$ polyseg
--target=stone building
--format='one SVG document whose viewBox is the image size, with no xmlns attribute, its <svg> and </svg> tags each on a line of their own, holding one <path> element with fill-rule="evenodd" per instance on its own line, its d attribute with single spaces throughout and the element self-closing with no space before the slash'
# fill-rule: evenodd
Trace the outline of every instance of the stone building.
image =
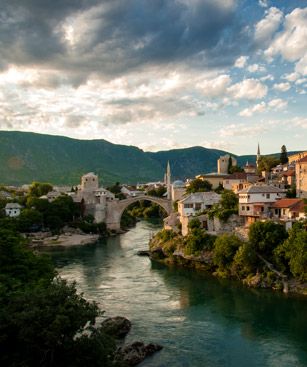
<svg viewBox="0 0 307 367">
<path fill-rule="evenodd" d="M 307 198 L 307 155 L 302 158 L 296 161 L 295 167 L 296 177 L 296 189 L 297 197 L 300 198 Z"/>
<path fill-rule="evenodd" d="M 76 192 L 70 194 L 75 202 L 79 202 L 84 204 L 85 210 L 85 214 L 93 215 L 97 223 L 105 221 L 106 217 L 108 202 L 115 200 L 115 195 L 109 191 L 102 187 L 99 187 L 99 183 L 98 176 L 91 172 L 86 174 L 81 177 L 81 185 L 78 186 Z"/>
<path fill-rule="evenodd" d="M 230 165 L 235 166 L 237 166 L 237 161 L 234 157 L 229 155 L 229 154 L 224 155 L 226 156 L 221 156 L 217 161 L 217 168 L 218 174 L 228 174 L 229 167 Z"/>
<path fill-rule="evenodd" d="M 7 203 L 5 207 L 5 212 L 6 216 L 13 217 L 17 217 L 19 216 L 21 212 L 22 206 L 17 203 Z"/>
<path fill-rule="evenodd" d="M 273 203 L 280 199 L 284 198 L 286 194 L 286 190 L 280 189 L 280 188 L 263 184 L 255 184 L 257 185 L 252 185 L 247 188 L 243 190 L 239 191 L 239 215 L 244 218 L 245 224 L 247 226 L 256 221 L 260 219 L 266 219 L 270 218 L 270 213 L 269 209 Z"/>
<path fill-rule="evenodd" d="M 180 180 L 177 180 L 173 182 L 171 186 L 171 198 L 172 202 L 175 202 L 179 200 L 182 200 L 184 196 L 186 193 L 186 189 L 185 184 L 184 182 Z"/>
</svg>

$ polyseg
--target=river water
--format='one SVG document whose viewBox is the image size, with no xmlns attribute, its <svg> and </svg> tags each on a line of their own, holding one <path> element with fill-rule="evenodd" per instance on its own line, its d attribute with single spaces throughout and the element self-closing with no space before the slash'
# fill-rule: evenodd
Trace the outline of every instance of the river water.
<svg viewBox="0 0 307 367">
<path fill-rule="evenodd" d="M 137 250 L 146 248 L 151 234 L 160 229 L 160 225 L 142 221 L 128 232 L 98 244 L 53 251 L 52 255 L 61 276 L 66 279 L 77 282 L 78 288 L 86 298 L 97 301 L 107 316 L 121 315 L 131 319 L 133 327 L 127 338 L 127 343 L 136 340 L 158 343 L 164 346 L 163 350 L 143 362 L 140 367 L 180 367 L 257 367 L 280 367 L 307 367 L 307 299 L 292 297 L 270 291 L 246 289 L 235 282 L 223 281 L 186 269 L 169 268 L 152 262 L 147 258 L 136 256 Z"/>
</svg>

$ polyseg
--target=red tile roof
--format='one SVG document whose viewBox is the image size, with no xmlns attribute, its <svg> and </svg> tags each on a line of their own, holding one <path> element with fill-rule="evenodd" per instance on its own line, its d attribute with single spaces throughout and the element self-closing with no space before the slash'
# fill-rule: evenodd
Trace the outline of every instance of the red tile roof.
<svg viewBox="0 0 307 367">
<path fill-rule="evenodd" d="M 295 198 L 290 198 L 292 199 L 286 198 L 285 199 L 281 199 L 275 202 L 272 206 L 272 208 L 288 208 L 292 210 L 293 211 L 304 211 L 304 203 L 303 199 Z"/>
<path fill-rule="evenodd" d="M 298 160 L 297 163 L 307 163 L 307 154 L 306 156 Z"/>
<path fill-rule="evenodd" d="M 239 179 L 247 179 L 248 174 L 244 172 L 236 172 L 232 174 L 225 178 L 226 180 Z"/>
<path fill-rule="evenodd" d="M 283 176 L 295 176 L 295 171 L 293 170 L 289 170 L 285 172 L 284 171 Z"/>
</svg>

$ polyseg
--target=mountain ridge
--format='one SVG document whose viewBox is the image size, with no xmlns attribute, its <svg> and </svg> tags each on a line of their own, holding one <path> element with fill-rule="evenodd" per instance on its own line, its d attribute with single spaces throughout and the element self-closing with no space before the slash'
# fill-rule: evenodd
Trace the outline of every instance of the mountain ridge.
<svg viewBox="0 0 307 367">
<path fill-rule="evenodd" d="M 19 185 L 36 181 L 43 181 L 58 184 L 74 185 L 79 183 L 81 175 L 92 170 L 98 174 L 103 185 L 108 185 L 118 181 L 122 183 L 132 183 L 154 181 L 163 179 L 167 161 L 171 162 L 172 179 L 184 179 L 202 173 L 216 171 L 216 161 L 221 155 L 230 154 L 238 159 L 238 164 L 245 164 L 248 157 L 249 162 L 255 162 L 255 156 L 238 156 L 227 151 L 202 147 L 198 146 L 186 148 L 155 152 L 145 152 L 140 148 L 130 145 L 115 144 L 103 139 L 94 139 L 90 140 L 76 139 L 59 135 L 50 135 L 37 133 L 16 131 L 0 131 L 0 184 L 13 185 Z"/>
</svg>

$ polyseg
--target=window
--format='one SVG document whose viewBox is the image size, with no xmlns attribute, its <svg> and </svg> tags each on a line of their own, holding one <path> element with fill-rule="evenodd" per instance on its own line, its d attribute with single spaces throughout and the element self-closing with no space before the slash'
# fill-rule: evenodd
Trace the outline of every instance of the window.
<svg viewBox="0 0 307 367">
<path fill-rule="evenodd" d="M 184 208 L 193 208 L 193 204 L 184 204 Z"/>
<path fill-rule="evenodd" d="M 245 206 L 242 206 L 242 211 L 245 211 Z"/>
<path fill-rule="evenodd" d="M 201 208 L 201 203 L 196 203 L 195 206 L 195 210 L 200 210 Z"/>
<path fill-rule="evenodd" d="M 207 221 L 203 221 L 202 224 L 202 228 L 206 230 L 208 230 L 208 222 Z"/>
<path fill-rule="evenodd" d="M 250 209 L 249 205 L 248 207 L 247 205 L 246 210 L 249 211 Z"/>
<path fill-rule="evenodd" d="M 266 198 L 269 199 L 270 198 L 270 194 L 266 194 Z"/>
</svg>

